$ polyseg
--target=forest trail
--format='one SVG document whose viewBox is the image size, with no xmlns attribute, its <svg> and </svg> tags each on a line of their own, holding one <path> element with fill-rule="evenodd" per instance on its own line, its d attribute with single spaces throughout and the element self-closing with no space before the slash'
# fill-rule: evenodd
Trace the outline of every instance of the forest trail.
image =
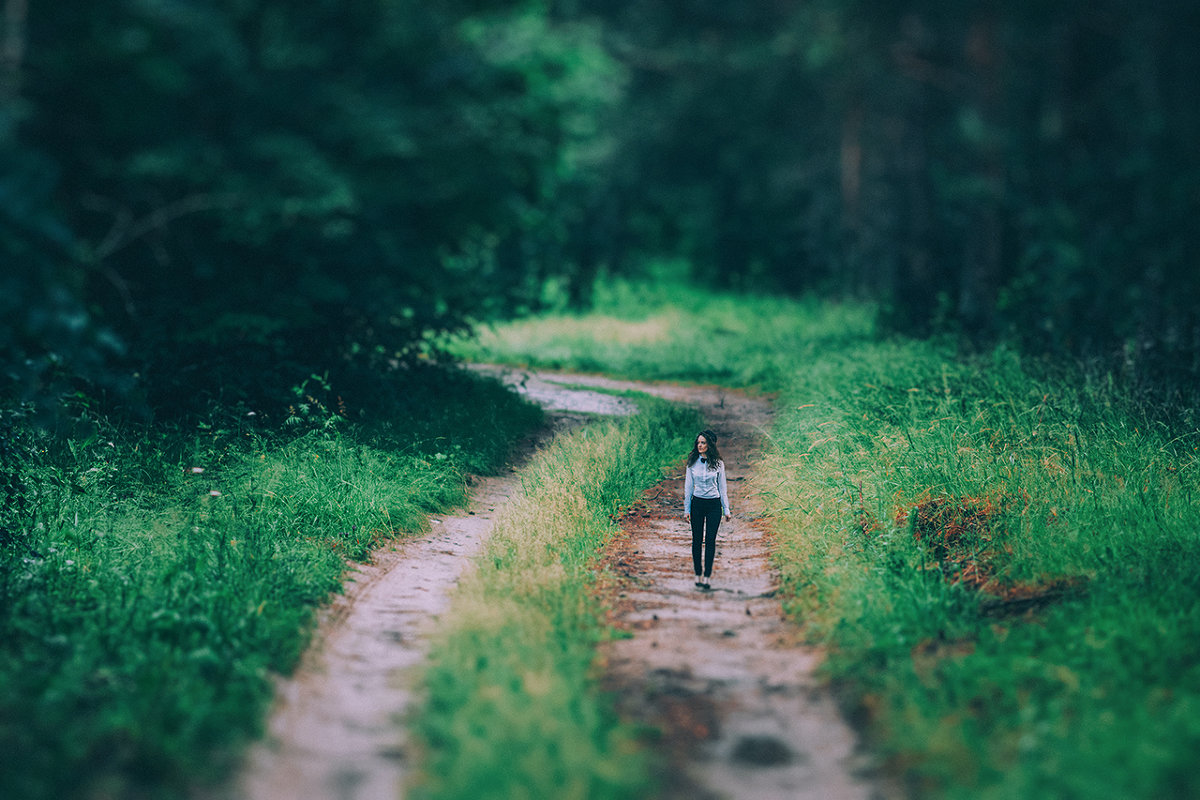
<svg viewBox="0 0 1200 800">
<path fill-rule="evenodd" d="M 462 515 L 432 518 L 429 534 L 392 544 L 375 554 L 372 564 L 361 566 L 323 617 L 313 642 L 293 676 L 279 683 L 266 737 L 253 747 L 231 797 L 243 800 L 392 800 L 402 797 L 407 773 L 405 727 L 400 723 L 414 698 L 415 677 L 427 654 L 429 636 L 448 604 L 453 585 L 485 540 L 496 512 L 520 486 L 514 472 L 484 479 L 473 487 L 468 508 Z"/>
<path fill-rule="evenodd" d="M 752 800 L 865 800 L 893 794 L 868 776 L 870 763 L 857 751 L 856 736 L 843 719 L 828 690 L 814 675 L 821 654 L 800 644 L 775 595 L 777 576 L 769 561 L 770 529 L 748 487 L 771 421 L 770 402 L 721 388 L 634 383 L 563 375 L 570 384 L 648 392 L 699 409 L 708 427 L 719 435 L 719 448 L 726 463 L 733 520 L 722 523 L 710 592 L 695 588 L 690 549 L 691 529 L 682 516 L 682 472 L 659 483 L 622 519 L 622 532 L 608 548 L 606 562 L 618 581 L 611 591 L 611 622 L 632 636 L 605 645 L 605 686 L 618 697 L 621 716 L 659 728 L 665 770 L 660 797 L 670 800 L 721 798 Z M 538 391 L 549 377 L 542 375 L 531 386 Z"/>
<path fill-rule="evenodd" d="M 745 487 L 771 416 L 769 403 L 723 389 L 629 382 L 597 377 L 485 368 L 546 408 L 553 424 L 524 444 L 528 456 L 547 435 L 579 425 L 589 414 L 628 414 L 634 409 L 630 401 L 585 388 L 641 391 L 697 407 L 720 437 L 720 448 L 727 461 L 734 520 L 722 525 L 711 592 L 695 589 L 690 564 L 690 532 L 682 517 L 681 478 L 663 480 L 623 521 L 623 531 L 609 548 L 607 562 L 620 581 L 612 587 L 614 624 L 632 633 L 632 638 L 609 643 L 603 653 L 607 687 L 619 692 L 621 714 L 663 730 L 664 798 L 822 798 L 834 800 L 876 797 L 869 782 L 855 775 L 855 738 L 813 673 L 819 656 L 795 643 L 774 594 L 774 575 L 768 560 L 768 533 Z M 428 650 L 429 640 L 458 580 L 484 542 L 499 511 L 521 486 L 513 469 L 504 475 L 480 480 L 472 489 L 469 505 L 458 515 L 433 518 L 429 534 L 389 545 L 359 570 L 321 620 L 318 632 L 293 677 L 280 682 L 266 737 L 252 748 L 241 773 L 222 800 L 393 800 L 403 796 L 410 769 L 403 721 L 415 699 L 415 679 Z"/>
<path fill-rule="evenodd" d="M 279 681 L 265 737 L 251 748 L 240 775 L 213 800 L 395 800 L 403 796 L 410 769 L 404 719 L 416 698 L 415 682 L 429 650 L 430 638 L 458 580 L 485 543 L 495 517 L 521 486 L 515 468 L 551 436 L 581 425 L 590 413 L 627 414 L 634 410 L 632 403 L 609 395 L 561 386 L 535 399 L 548 410 L 548 425 L 521 444 L 516 464 L 502 475 L 477 479 L 466 507 L 458 514 L 432 517 L 428 534 L 391 543 L 374 553 L 372 563 L 358 566 L 342 592 L 322 614 L 313 640 L 292 677 Z"/>
</svg>

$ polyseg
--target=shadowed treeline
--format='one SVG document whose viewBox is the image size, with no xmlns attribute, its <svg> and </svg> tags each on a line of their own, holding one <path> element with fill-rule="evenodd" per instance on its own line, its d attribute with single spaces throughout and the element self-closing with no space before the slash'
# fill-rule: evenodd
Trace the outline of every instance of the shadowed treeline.
<svg viewBox="0 0 1200 800">
<path fill-rule="evenodd" d="M 430 334 L 460 329 L 474 318 L 561 303 L 585 305 L 598 275 L 636 273 L 667 257 L 685 264 L 686 275 L 722 287 L 868 298 L 902 331 L 961 329 L 976 335 L 1013 337 L 1036 349 L 1099 355 L 1194 376 L 1200 344 L 1195 214 L 1198 204 L 1197 6 L 1184 2 L 852 2 L 760 3 L 561 0 L 522 3 L 390 0 L 294 4 L 264 0 L 117 0 L 111 3 L 6 1 L 0 43 L 0 307 L 5 395 L 51 398 L 81 379 L 160 409 L 216 382 L 232 391 L 291 386 L 314 365 L 347 358 L 368 365 L 423 352 Z"/>
</svg>

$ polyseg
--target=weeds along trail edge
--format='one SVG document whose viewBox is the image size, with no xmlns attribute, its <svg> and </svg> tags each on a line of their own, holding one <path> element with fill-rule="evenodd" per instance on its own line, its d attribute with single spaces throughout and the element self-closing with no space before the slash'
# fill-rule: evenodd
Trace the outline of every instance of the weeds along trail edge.
<svg viewBox="0 0 1200 800">
<path fill-rule="evenodd" d="M 885 797 L 873 777 L 862 773 L 871 765 L 856 752 L 857 736 L 841 715 L 832 694 L 815 672 L 822 653 L 796 642 L 795 628 L 782 618 L 776 571 L 771 567 L 771 525 L 752 489 L 763 439 L 773 417 L 767 399 L 700 388 L 691 392 L 719 439 L 729 483 L 733 519 L 720 526 L 715 567 L 708 585 L 697 588 L 693 579 L 690 525 L 680 517 L 685 489 L 678 461 L 673 475 L 646 492 L 622 518 L 622 534 L 606 549 L 612 622 L 624 633 L 603 645 L 605 687 L 616 697 L 621 714 L 655 732 L 646 739 L 654 754 L 655 797 L 666 800 L 718 797 L 740 800 L 865 800 Z"/>
<path fill-rule="evenodd" d="M 313 630 L 316 610 L 331 601 L 347 575 L 347 566 L 382 540 L 422 529 L 431 513 L 462 501 L 464 472 L 495 469 L 514 440 L 540 421 L 540 412 L 496 384 L 463 373 L 424 369 L 403 373 L 403 391 L 373 391 L 370 408 L 352 407 L 330 428 L 337 404 L 324 404 L 332 417 L 286 424 L 263 409 L 212 404 L 197 415 L 164 422 L 106 419 L 87 412 L 74 433 L 55 435 L 22 419 L 0 418 L 0 426 L 20 429 L 0 455 L 0 480 L 17 479 L 24 488 L 20 507 L 0 503 L 0 744 L 0 797 L 181 796 L 196 785 L 222 781 L 261 722 L 271 700 L 272 675 L 292 671 Z M 395 387 L 396 375 L 370 375 L 370 388 Z"/>
<path fill-rule="evenodd" d="M 593 589 L 598 551 L 615 529 L 613 517 L 644 488 L 660 480 L 665 466 L 690 442 L 690 432 L 699 423 L 695 413 L 652 398 L 638 398 L 639 413 L 619 420 L 599 422 L 557 439 L 522 471 L 522 492 L 504 509 L 474 570 L 462 580 L 431 653 L 431 665 L 423 680 L 427 700 L 414 719 L 424 767 L 414 788 L 414 796 L 432 798 L 499 796 L 621 798 L 638 796 L 647 783 L 645 764 L 633 731 L 621 725 L 594 682 L 595 644 L 608 635 Z"/>
<path fill-rule="evenodd" d="M 1194 709 L 1200 701 L 1200 609 L 1195 598 L 1200 579 L 1199 428 L 1195 410 L 1148 403 L 1107 376 L 1048 366 L 1003 349 L 965 358 L 924 342 L 881 342 L 827 355 L 795 378 L 783 398 L 774 446 L 764 465 L 763 487 L 776 526 L 786 607 L 812 640 L 829 646 L 828 670 L 890 768 L 926 797 L 999 798 L 1037 794 L 1042 786 L 1058 796 L 1148 798 L 1200 796 L 1200 780 L 1192 767 L 1200 729 Z"/>
</svg>

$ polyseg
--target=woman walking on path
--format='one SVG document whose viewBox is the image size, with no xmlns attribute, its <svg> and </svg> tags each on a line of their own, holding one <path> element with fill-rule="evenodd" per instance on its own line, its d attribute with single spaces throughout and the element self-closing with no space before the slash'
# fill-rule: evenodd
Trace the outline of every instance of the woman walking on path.
<svg viewBox="0 0 1200 800">
<path fill-rule="evenodd" d="M 697 588 L 709 589 L 715 554 L 716 538 L 722 515 L 727 521 L 731 519 L 725 468 L 717 446 L 717 435 L 707 429 L 697 435 L 691 452 L 688 456 L 684 492 L 684 518 L 690 521 L 692 532 L 692 555 Z"/>
</svg>

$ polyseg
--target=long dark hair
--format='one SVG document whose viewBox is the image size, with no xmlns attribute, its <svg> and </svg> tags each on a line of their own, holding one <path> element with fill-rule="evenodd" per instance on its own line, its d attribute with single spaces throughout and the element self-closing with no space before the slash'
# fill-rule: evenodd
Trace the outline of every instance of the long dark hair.
<svg viewBox="0 0 1200 800">
<path fill-rule="evenodd" d="M 719 468 L 723 462 L 717 446 L 717 435 L 709 429 L 705 429 L 696 435 L 691 452 L 688 457 L 687 464 L 690 469 L 700 457 L 698 446 L 698 440 L 702 435 L 706 440 L 707 446 L 706 459 L 708 468 L 714 470 Z"/>
</svg>

